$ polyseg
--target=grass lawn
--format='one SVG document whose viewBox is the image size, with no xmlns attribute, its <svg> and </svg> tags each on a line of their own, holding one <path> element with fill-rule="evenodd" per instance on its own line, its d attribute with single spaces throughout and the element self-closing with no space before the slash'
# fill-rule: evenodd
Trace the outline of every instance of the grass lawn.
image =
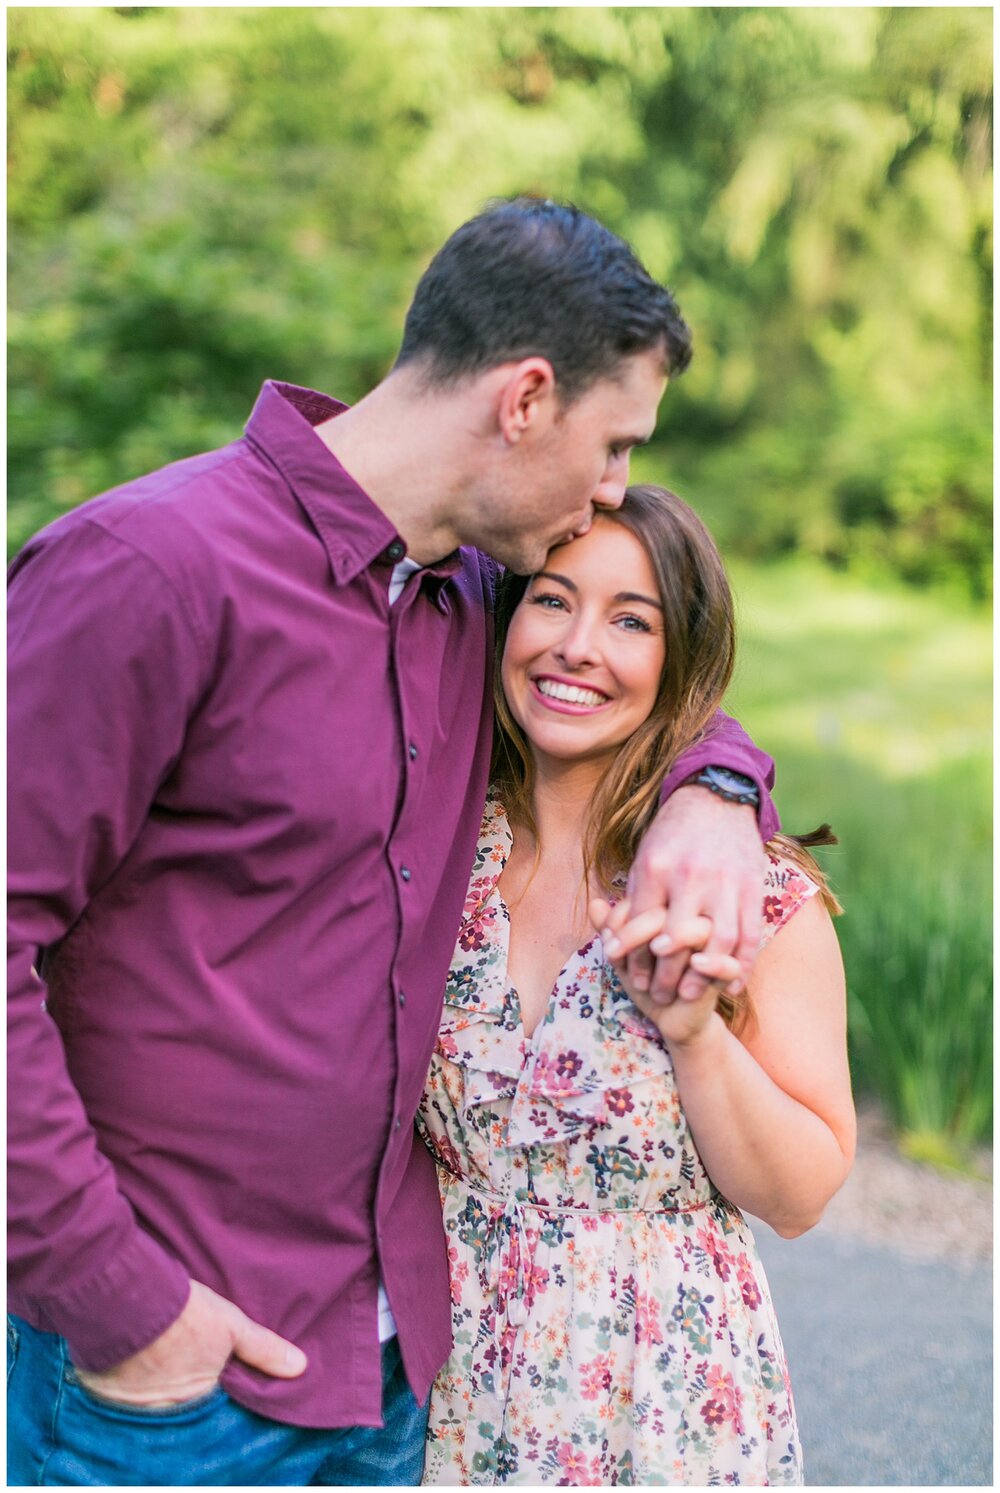
<svg viewBox="0 0 1000 1493">
<path fill-rule="evenodd" d="M 991 626 L 989 616 L 955 601 L 885 583 L 875 587 L 803 562 L 764 566 L 730 565 L 740 628 L 740 662 L 727 705 L 777 761 L 777 800 L 786 830 L 805 831 L 829 819 L 842 843 L 820 854 L 847 912 L 838 925 L 848 975 L 852 1056 L 857 1086 L 879 1093 L 913 1154 L 958 1163 L 967 1143 L 988 1138 L 992 1125 L 991 928 Z"/>
</svg>

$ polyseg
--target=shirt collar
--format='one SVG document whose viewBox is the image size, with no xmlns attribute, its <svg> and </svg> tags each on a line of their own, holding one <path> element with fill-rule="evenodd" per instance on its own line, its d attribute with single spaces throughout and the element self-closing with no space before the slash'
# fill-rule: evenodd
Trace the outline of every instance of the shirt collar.
<svg viewBox="0 0 1000 1493">
<path fill-rule="evenodd" d="M 392 523 L 311 429 L 348 408 L 345 404 L 317 391 L 269 379 L 263 385 L 245 429 L 247 441 L 278 469 L 311 521 L 325 547 L 337 584 L 347 585 L 379 558 L 390 568 L 401 555 L 389 556 L 389 546 L 404 542 Z M 424 570 L 438 606 L 443 606 L 442 584 L 459 570 L 462 559 L 457 551 Z"/>
</svg>

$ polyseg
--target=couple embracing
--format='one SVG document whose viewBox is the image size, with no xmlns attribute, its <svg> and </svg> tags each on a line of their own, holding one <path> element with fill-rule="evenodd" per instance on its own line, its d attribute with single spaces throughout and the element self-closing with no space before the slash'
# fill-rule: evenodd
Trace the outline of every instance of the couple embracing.
<svg viewBox="0 0 1000 1493">
<path fill-rule="evenodd" d="M 651 437 L 663 388 L 689 361 L 690 335 L 673 301 L 613 234 L 574 209 L 526 199 L 494 206 L 453 234 L 419 282 L 394 370 L 353 408 L 294 385 L 266 383 L 241 440 L 106 493 L 42 531 L 13 562 L 10 592 L 10 1482 L 73 1485 L 800 1483 L 798 1437 L 780 1338 L 743 1207 L 790 1236 L 810 1227 L 846 1174 L 854 1147 L 841 970 L 823 878 L 801 843 L 779 834 L 769 761 L 719 708 L 733 664 L 732 600 L 715 545 L 689 508 L 663 488 L 627 488 L 630 449 Z"/>
</svg>

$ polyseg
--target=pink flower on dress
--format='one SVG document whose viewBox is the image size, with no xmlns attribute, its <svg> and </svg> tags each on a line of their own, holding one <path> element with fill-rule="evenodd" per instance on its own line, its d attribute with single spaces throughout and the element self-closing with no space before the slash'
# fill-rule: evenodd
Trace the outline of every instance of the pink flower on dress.
<svg viewBox="0 0 1000 1493">
<path fill-rule="evenodd" d="M 697 1243 L 709 1256 L 720 1279 L 724 1281 L 729 1279 L 736 1261 L 728 1245 L 711 1230 L 703 1226 L 697 1232 Z"/>
<path fill-rule="evenodd" d="M 708 1374 L 706 1382 L 709 1389 L 718 1397 L 724 1401 L 731 1401 L 734 1393 L 733 1375 L 725 1372 L 719 1365 L 714 1365 Z"/>
<path fill-rule="evenodd" d="M 468 888 L 463 908 L 463 920 L 468 920 L 478 911 L 489 898 L 495 886 L 496 878 L 492 876 L 484 876 L 473 879 Z"/>
<path fill-rule="evenodd" d="M 557 1098 L 574 1092 L 573 1080 L 583 1067 L 583 1061 L 576 1052 L 570 1050 L 558 1053 L 551 1061 L 543 1052 L 539 1057 L 535 1068 L 533 1084 L 536 1091 Z"/>
<path fill-rule="evenodd" d="M 458 944 L 464 951 L 477 951 L 483 947 L 494 925 L 498 908 L 495 903 L 486 904 L 495 884 L 495 877 L 476 878 L 470 885 L 463 908 L 463 923 L 459 933 Z"/>
<path fill-rule="evenodd" d="M 448 1250 L 449 1266 L 449 1276 L 452 1302 L 457 1305 L 461 1302 L 462 1294 L 462 1285 L 469 1275 L 469 1267 L 467 1261 L 459 1259 L 459 1252 L 457 1246 L 449 1246 Z"/>
<path fill-rule="evenodd" d="M 707 1385 L 714 1397 L 713 1403 L 721 1404 L 725 1409 L 726 1417 L 732 1420 L 734 1431 L 741 1436 L 745 1431 L 741 1412 L 742 1406 L 742 1392 L 736 1385 L 732 1374 L 724 1372 L 717 1364 L 710 1372 L 707 1378 Z"/>
<path fill-rule="evenodd" d="M 549 1282 L 549 1271 L 533 1263 L 529 1268 L 526 1289 L 526 1305 L 529 1309 L 534 1303 L 536 1296 L 544 1294 Z"/>
<path fill-rule="evenodd" d="M 575 1447 L 569 1442 L 561 1442 L 556 1451 L 557 1462 L 565 1475 L 560 1481 L 560 1485 L 579 1486 L 587 1486 L 588 1465 L 586 1456 L 582 1449 Z"/>
<path fill-rule="evenodd" d="M 659 1305 L 650 1294 L 637 1292 L 635 1299 L 635 1342 L 653 1345 L 663 1342 L 659 1316 Z"/>
<path fill-rule="evenodd" d="M 580 1365 L 580 1393 L 584 1399 L 593 1400 L 611 1387 L 610 1353 L 597 1354 L 593 1361 Z"/>
<path fill-rule="evenodd" d="M 512 1295 L 516 1289 L 518 1281 L 518 1273 L 515 1265 L 508 1255 L 500 1268 L 497 1281 L 498 1292 L 502 1295 Z"/>
</svg>

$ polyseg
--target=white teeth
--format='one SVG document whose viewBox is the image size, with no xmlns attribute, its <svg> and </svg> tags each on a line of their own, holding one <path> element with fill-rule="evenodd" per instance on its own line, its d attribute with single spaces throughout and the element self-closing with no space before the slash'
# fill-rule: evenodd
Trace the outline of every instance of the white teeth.
<svg viewBox="0 0 1000 1493">
<path fill-rule="evenodd" d="M 536 680 L 537 689 L 544 695 L 569 703 L 576 703 L 588 706 L 598 706 L 605 703 L 605 696 L 595 691 L 546 679 Z"/>
</svg>

